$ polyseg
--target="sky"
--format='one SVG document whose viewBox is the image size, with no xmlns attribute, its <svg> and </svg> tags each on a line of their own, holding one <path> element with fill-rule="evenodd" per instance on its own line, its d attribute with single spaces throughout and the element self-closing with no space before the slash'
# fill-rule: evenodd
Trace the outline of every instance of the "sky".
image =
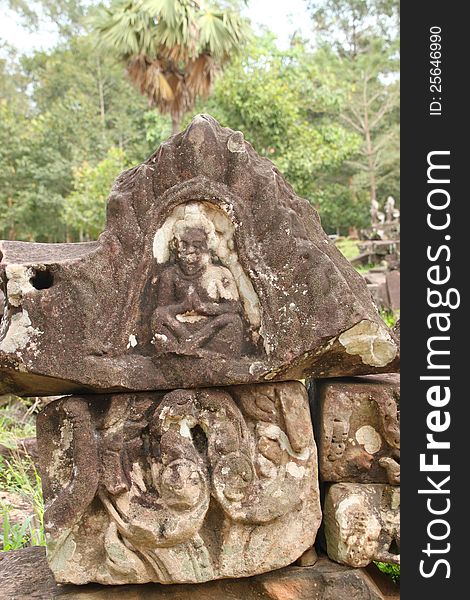
<svg viewBox="0 0 470 600">
<path fill-rule="evenodd" d="M 305 0 L 255 0 L 251 0 L 248 7 L 243 11 L 252 20 L 253 24 L 264 25 L 276 34 L 280 48 L 288 48 L 290 36 L 296 31 L 307 37 L 311 32 L 310 20 L 306 8 L 307 4 Z M 57 39 L 53 29 L 49 31 L 43 30 L 33 33 L 27 31 L 18 23 L 14 13 L 0 7 L 0 41 L 5 41 L 14 46 L 22 52 L 30 52 L 36 49 L 47 49 L 53 46 Z"/>
</svg>

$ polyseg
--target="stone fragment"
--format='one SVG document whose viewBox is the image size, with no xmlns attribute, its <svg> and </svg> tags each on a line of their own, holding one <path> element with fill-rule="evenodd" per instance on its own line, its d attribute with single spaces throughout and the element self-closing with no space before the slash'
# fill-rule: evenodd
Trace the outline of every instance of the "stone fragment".
<svg viewBox="0 0 470 600">
<path fill-rule="evenodd" d="M 48 549 L 48 561 L 58 583 L 84 584 L 91 581 L 107 584 L 145 583 L 150 581 L 166 583 L 190 583 L 230 577 L 244 577 L 286 566 L 294 561 L 313 544 L 321 518 L 319 502 L 316 449 L 312 431 L 306 390 L 299 381 L 234 387 L 104 396 L 67 397 L 49 403 L 37 417 L 38 445 L 46 509 L 44 517 Z"/>
<path fill-rule="evenodd" d="M 336 483 L 330 486 L 326 494 L 324 509 L 324 525 L 328 556 L 337 562 L 355 567 L 364 567 L 373 561 L 379 561 L 399 564 L 400 532 L 400 487 L 378 484 Z"/>
<path fill-rule="evenodd" d="M 400 310 L 400 270 L 394 270 L 387 273 L 386 280 L 387 287 L 388 291 L 388 295 L 390 300 L 390 308 L 393 310 Z"/>
<path fill-rule="evenodd" d="M 382 594 L 385 600 L 400 600 L 400 584 L 393 581 L 390 575 L 381 571 L 375 563 L 371 563 L 365 570 L 377 586 Z"/>
<path fill-rule="evenodd" d="M 37 461 L 37 442 L 36 438 L 18 438 L 16 441 L 16 447 L 6 446 L 0 443 L 0 456 L 10 460 L 13 457 L 29 457 L 35 464 Z"/>
<path fill-rule="evenodd" d="M 313 546 L 303 553 L 301 557 L 297 560 L 295 564 L 299 566 L 306 567 L 313 566 L 317 562 L 318 558 L 317 552 Z"/>
<path fill-rule="evenodd" d="M 53 395 L 73 393 L 143 391 L 259 382 L 396 371 L 399 360 L 396 339 L 377 314 L 364 281 L 322 231 L 318 214 L 307 201 L 299 198 L 272 163 L 255 152 L 240 133 L 222 127 L 207 114 L 195 117 L 185 131 L 170 138 L 146 162 L 118 176 L 108 200 L 106 229 L 96 242 L 76 244 L 44 244 L 3 241 L 0 246 L 0 393 L 15 391 L 21 395 Z"/>
<path fill-rule="evenodd" d="M 314 410 L 319 457 L 319 474 L 322 481 L 335 482 L 389 483 L 393 485 L 400 485 L 400 431 L 399 422 L 400 400 L 400 388 L 399 375 L 377 375 L 345 379 L 318 380 L 310 389 Z"/>
<path fill-rule="evenodd" d="M 0 530 L 3 532 L 15 526 L 20 527 L 24 524 L 26 520 L 30 519 L 33 528 L 39 527 L 38 519 L 35 516 L 34 507 L 31 500 L 27 499 L 19 493 L 4 490 L 0 490 L 0 506 L 1 510 L 0 515 Z M 8 519 L 8 529 L 4 521 L 6 516 Z"/>
<path fill-rule="evenodd" d="M 83 586 L 59 585 L 55 582 L 46 560 L 44 548 L 34 547 L 12 552 L 0 553 L 0 585 L 2 592 L 2 600 L 50 600 L 61 597 L 76 600 L 156 600 L 260 600 L 386 600 L 370 576 L 364 569 L 353 569 L 336 564 L 323 557 L 313 567 L 288 567 L 272 572 L 244 579 L 234 579 L 214 581 L 200 584 L 176 585 L 168 586 L 157 584 L 106 586 L 91 584 Z"/>
<path fill-rule="evenodd" d="M 398 319 L 395 325 L 392 330 L 394 334 L 394 336 L 398 343 L 399 346 L 400 344 L 400 319 Z"/>
<path fill-rule="evenodd" d="M 395 311 L 400 309 L 400 271 L 396 269 L 390 271 L 385 267 L 376 267 L 367 272 L 364 277 L 376 305 L 380 308 Z"/>
</svg>

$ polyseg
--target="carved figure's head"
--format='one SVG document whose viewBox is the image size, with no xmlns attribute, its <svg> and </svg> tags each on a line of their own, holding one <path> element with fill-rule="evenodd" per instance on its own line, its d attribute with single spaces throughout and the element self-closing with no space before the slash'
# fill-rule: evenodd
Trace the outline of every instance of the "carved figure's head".
<svg viewBox="0 0 470 600">
<path fill-rule="evenodd" d="M 184 458 L 180 458 L 167 465 L 163 471 L 161 479 L 161 495 L 166 504 L 176 510 L 184 511 L 192 509 L 203 499 L 205 483 L 200 470 L 194 462 Z"/>
<path fill-rule="evenodd" d="M 382 426 L 383 434 L 388 444 L 393 448 L 400 449 L 400 439 L 399 406 L 397 399 L 390 398 L 383 402 L 378 402 L 379 414 Z"/>
<path fill-rule="evenodd" d="M 199 227 L 186 227 L 182 228 L 176 228 L 175 235 L 177 260 L 183 272 L 188 275 L 196 274 L 204 268 L 210 261 L 210 251 L 208 245 L 208 238 L 204 229 Z"/>
</svg>

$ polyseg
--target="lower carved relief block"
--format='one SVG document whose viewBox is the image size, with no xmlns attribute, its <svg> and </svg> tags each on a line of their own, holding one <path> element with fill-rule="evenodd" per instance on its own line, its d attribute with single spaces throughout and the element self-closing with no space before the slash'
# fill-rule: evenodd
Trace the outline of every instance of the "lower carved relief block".
<svg viewBox="0 0 470 600">
<path fill-rule="evenodd" d="M 46 504 L 45 523 L 49 564 L 58 583 L 89 583 L 116 584 L 154 582 L 169 583 L 190 583 L 230 577 L 245 577 L 286 566 L 294 561 L 313 544 L 321 518 L 317 476 L 317 458 L 305 388 L 298 381 L 214 389 L 61 398 L 47 405 L 38 417 L 37 432 L 44 493 Z"/>
<path fill-rule="evenodd" d="M 319 454 L 319 471 L 321 481 L 330 482 L 387 483 L 394 485 L 400 485 L 400 435 L 399 416 L 400 398 L 399 375 L 393 374 L 342 379 L 317 380 L 311 390 L 316 418 L 316 432 Z"/>
<path fill-rule="evenodd" d="M 380 561 L 399 564 L 400 530 L 400 487 L 379 484 L 367 484 L 339 483 L 330 485 L 326 495 L 324 509 L 324 525 L 328 556 L 334 561 L 354 567 L 364 567 L 373 561 Z"/>
</svg>

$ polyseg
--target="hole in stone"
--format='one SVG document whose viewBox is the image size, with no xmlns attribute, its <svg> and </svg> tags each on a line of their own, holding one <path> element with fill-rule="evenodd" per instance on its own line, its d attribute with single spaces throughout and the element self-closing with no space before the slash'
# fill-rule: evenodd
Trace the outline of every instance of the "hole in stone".
<svg viewBox="0 0 470 600">
<path fill-rule="evenodd" d="M 389 548 L 389 553 L 394 555 L 398 555 L 400 554 L 400 550 L 397 545 L 396 540 L 393 540 Z"/>
<path fill-rule="evenodd" d="M 202 428 L 197 424 L 191 431 L 192 436 L 194 445 L 197 451 L 203 456 L 207 456 L 208 447 L 208 443 L 207 438 Z"/>
<path fill-rule="evenodd" d="M 53 277 L 52 273 L 48 270 L 37 270 L 31 280 L 31 283 L 35 289 L 39 290 L 48 289 L 53 286 Z"/>
<path fill-rule="evenodd" d="M 6 298 L 0 286 L 0 325 L 1 323 L 3 318 L 4 312 L 6 305 Z M 0 283 L 1 285 L 1 281 Z"/>
</svg>

